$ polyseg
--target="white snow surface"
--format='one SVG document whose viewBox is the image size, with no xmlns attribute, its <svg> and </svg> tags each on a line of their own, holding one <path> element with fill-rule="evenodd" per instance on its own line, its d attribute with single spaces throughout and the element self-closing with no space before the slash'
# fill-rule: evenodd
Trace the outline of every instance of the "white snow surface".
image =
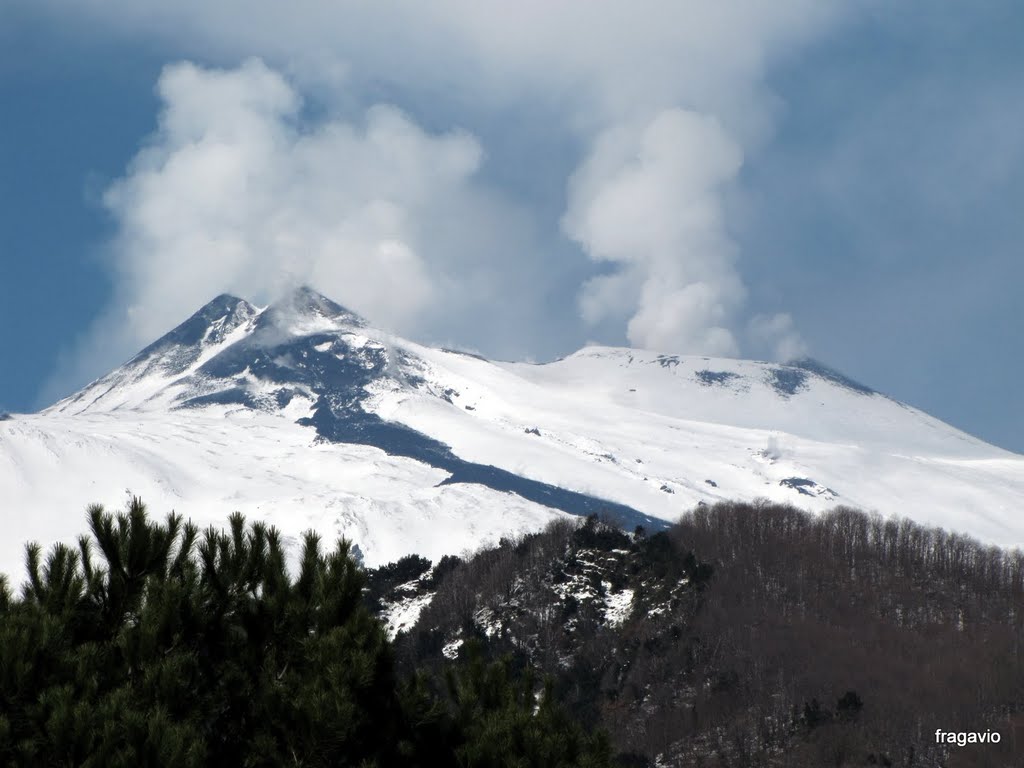
<svg viewBox="0 0 1024 768">
<path fill-rule="evenodd" d="M 383 387 L 369 403 L 381 415 L 427 433 L 450 445 L 458 455 L 509 469 L 526 476 L 622 503 L 668 521 L 700 502 L 765 498 L 819 511 L 843 504 L 938 525 L 1005 546 L 1024 545 L 1024 457 L 989 445 L 920 411 L 879 394 L 863 394 L 811 374 L 804 389 L 786 397 L 765 382 L 777 365 L 753 361 L 680 356 L 670 365 L 656 352 L 590 346 L 563 360 L 548 364 L 496 363 L 416 346 L 414 351 L 429 364 L 424 376 L 459 392 L 451 404 L 427 394 Z M 700 370 L 736 374 L 727 384 L 705 384 L 694 377 Z M 792 478 L 813 480 L 804 493 L 780 482 Z"/>
<path fill-rule="evenodd" d="M 982 442 L 909 406 L 814 373 L 799 374 L 791 392 L 772 383 L 797 369 L 754 361 L 663 355 L 642 350 L 590 347 L 550 364 L 503 363 L 411 343 L 342 317 L 314 313 L 293 317 L 274 339 L 316 334 L 318 353 L 337 348 L 319 338 L 328 333 L 354 355 L 365 347 L 387 352 L 388 370 L 366 386 L 361 408 L 442 441 L 460 458 L 501 468 L 521 476 L 620 503 L 669 522 L 701 501 L 766 498 L 819 511 L 843 504 L 958 530 L 1003 547 L 1024 545 L 1024 458 Z M 43 412 L 0 420 L 0 570 L 21 581 L 25 541 L 72 543 L 85 528 L 85 508 L 94 502 L 119 511 L 129 495 L 140 495 L 156 516 L 174 510 L 202 525 L 223 525 L 232 510 L 274 525 L 293 541 L 310 527 L 329 540 L 342 535 L 357 543 L 371 567 L 413 552 L 431 558 L 474 550 L 507 535 L 539 529 L 563 512 L 476 484 L 441 484 L 447 472 L 368 446 L 326 442 L 296 420 L 312 414 L 318 393 L 296 384 L 293 399 L 281 408 L 273 400 L 279 385 L 247 370 L 229 383 L 250 393 L 259 406 L 221 405 L 181 408 L 187 397 L 224 390 L 226 381 L 204 376 L 200 366 L 244 340 L 252 342 L 262 311 L 243 302 L 231 322 L 222 317 L 186 352 L 164 349 L 138 358 Z"/>
<path fill-rule="evenodd" d="M 24 541 L 72 543 L 86 528 L 86 505 L 99 502 L 111 511 L 120 511 L 132 495 L 140 496 L 154 515 L 175 511 L 203 526 L 225 526 L 228 513 L 236 510 L 276 526 L 293 541 L 309 528 L 318 531 L 329 543 L 342 535 L 359 544 L 369 566 L 379 565 L 415 551 L 431 559 L 475 549 L 517 531 L 534 529 L 552 519 L 551 510 L 481 486 L 451 485 L 436 487 L 446 473 L 406 458 L 390 457 L 373 447 L 317 442 L 312 428 L 298 426 L 282 416 L 211 407 L 199 413 L 118 412 L 59 417 L 43 415 L 23 416 L 0 424 L 0 481 L 4 535 L 0 544 L 0 570 L 21 575 Z M 499 509 L 501 514 L 481 514 L 481 509 Z"/>
<path fill-rule="evenodd" d="M 422 611 L 429 605 L 433 598 L 433 593 L 426 593 L 402 598 L 394 603 L 385 607 L 381 615 L 381 619 L 384 623 L 389 640 L 394 640 L 398 634 L 410 630 L 417 622 Z"/>
<path fill-rule="evenodd" d="M 625 589 L 617 593 L 610 590 L 610 584 L 608 584 L 608 590 L 605 596 L 605 618 L 607 623 L 612 626 L 619 626 L 627 620 L 632 610 L 634 590 L 630 589 Z"/>
</svg>

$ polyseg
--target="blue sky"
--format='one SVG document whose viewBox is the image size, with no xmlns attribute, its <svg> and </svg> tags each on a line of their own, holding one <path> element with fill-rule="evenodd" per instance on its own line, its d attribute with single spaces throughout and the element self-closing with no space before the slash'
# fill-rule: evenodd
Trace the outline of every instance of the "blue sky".
<svg viewBox="0 0 1024 768">
<path fill-rule="evenodd" d="M 1024 363 L 1017 306 L 1024 275 L 1024 54 L 1017 43 L 1024 13 L 1018 3 L 817 3 L 691 2 L 507 4 L 439 0 L 435 5 L 296 2 L 286 13 L 272 3 L 15 2 L 0 13 L 0 409 L 31 411 L 112 367 L 222 290 L 265 301 L 295 282 L 308 282 L 384 326 L 426 342 L 457 345 L 505 358 L 551 359 L 591 341 L 696 353 L 783 358 L 802 352 L 998 445 L 1024 452 Z"/>
</svg>

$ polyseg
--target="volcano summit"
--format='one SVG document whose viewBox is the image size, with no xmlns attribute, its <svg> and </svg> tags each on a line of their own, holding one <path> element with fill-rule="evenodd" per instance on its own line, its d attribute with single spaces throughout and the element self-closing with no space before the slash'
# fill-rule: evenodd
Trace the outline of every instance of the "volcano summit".
<svg viewBox="0 0 1024 768">
<path fill-rule="evenodd" d="M 588 347 L 563 359 L 542 365 L 490 361 L 471 354 L 424 346 L 389 335 L 311 289 L 302 288 L 265 309 L 223 294 L 116 370 L 40 413 L 0 419 L 0 486 L 6 534 L 0 548 L 0 571 L 19 572 L 24 540 L 65 541 L 81 529 L 85 505 L 95 502 L 117 509 L 128 495 L 140 495 L 157 514 L 174 509 L 202 525 L 221 522 L 234 509 L 274 524 L 290 537 L 312 527 L 328 539 L 342 534 L 354 541 L 371 566 L 414 551 L 430 558 L 474 548 L 510 534 L 538 529 L 555 516 L 605 514 L 628 527 L 658 528 L 700 502 L 763 498 L 818 510 L 843 504 L 940 525 L 1004 546 L 1024 544 L 1024 457 L 1000 450 L 809 360 L 785 364 L 669 355 L 631 349 Z"/>
</svg>

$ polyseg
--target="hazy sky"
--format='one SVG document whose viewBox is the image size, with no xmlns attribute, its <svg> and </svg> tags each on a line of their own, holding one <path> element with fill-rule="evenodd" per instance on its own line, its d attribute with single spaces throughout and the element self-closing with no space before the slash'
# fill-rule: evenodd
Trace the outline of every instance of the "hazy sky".
<svg viewBox="0 0 1024 768">
<path fill-rule="evenodd" d="M 0 20 L 0 409 L 31 411 L 107 371 L 224 290 L 261 302 L 306 282 L 377 323 L 419 341 L 474 349 L 494 357 L 547 360 L 594 341 L 678 352 L 783 359 L 806 354 L 1001 446 L 1024 452 L 1024 358 L 1017 307 L 1024 280 L 1024 66 L 1024 6 L 1012 1 L 967 3 L 777 0 L 516 3 L 461 0 L 362 2 L 6 0 Z"/>
</svg>

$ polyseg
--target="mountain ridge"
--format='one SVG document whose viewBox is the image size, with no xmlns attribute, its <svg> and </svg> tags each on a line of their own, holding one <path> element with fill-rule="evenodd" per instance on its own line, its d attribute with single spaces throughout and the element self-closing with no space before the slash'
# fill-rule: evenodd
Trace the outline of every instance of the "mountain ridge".
<svg viewBox="0 0 1024 768">
<path fill-rule="evenodd" d="M 306 286 L 263 308 L 223 293 L 120 367 L 40 413 L 0 422 L 0 491 L 13 500 L 45 510 L 34 530 L 58 536 L 87 503 L 119 504 L 127 489 L 198 519 L 214 519 L 233 509 L 266 515 L 293 535 L 305 524 L 354 539 L 373 563 L 413 552 L 435 557 L 538 527 L 558 515 L 605 513 L 628 527 L 660 528 L 697 504 L 762 497 L 821 511 L 839 503 L 914 517 L 1012 546 L 1024 542 L 1024 527 L 1014 519 L 1024 491 L 1024 458 L 984 443 L 809 359 L 787 365 L 592 346 L 549 364 L 502 362 L 400 340 Z M 66 477 L 61 489 L 49 488 L 48 475 Z"/>
</svg>

